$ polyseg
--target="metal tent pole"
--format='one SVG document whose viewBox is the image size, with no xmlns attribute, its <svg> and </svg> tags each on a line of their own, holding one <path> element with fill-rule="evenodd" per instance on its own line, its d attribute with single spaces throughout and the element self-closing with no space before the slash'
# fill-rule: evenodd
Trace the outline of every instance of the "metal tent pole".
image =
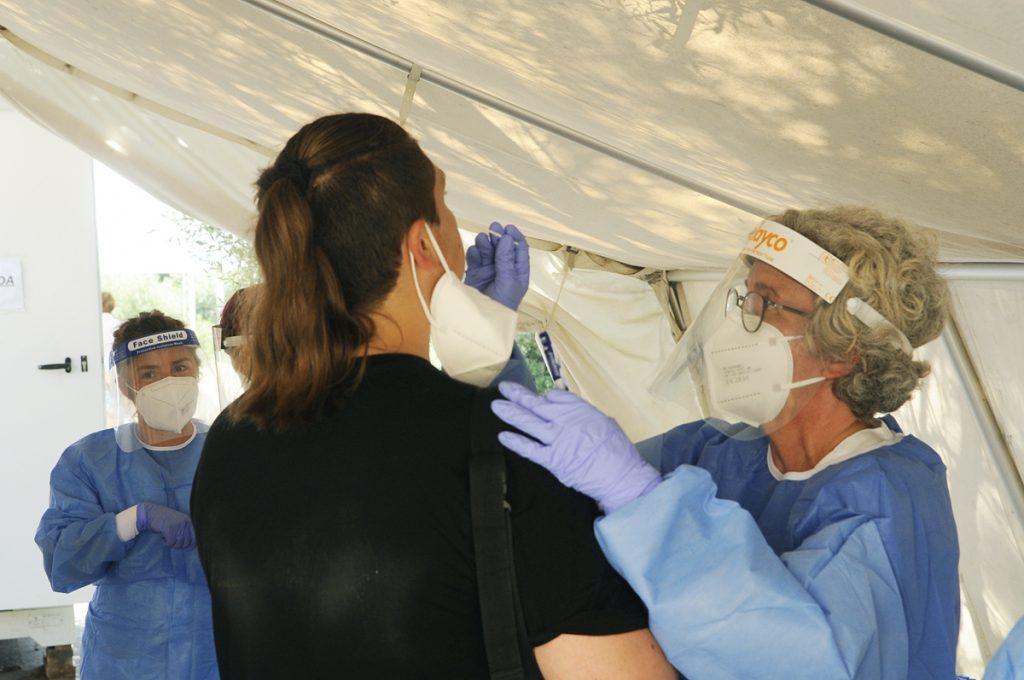
<svg viewBox="0 0 1024 680">
<path fill-rule="evenodd" d="M 805 2 L 905 44 L 1014 89 L 1024 92 L 1024 75 L 979 54 L 959 48 L 953 43 L 915 28 L 905 23 L 850 2 L 842 0 L 802 0 Z"/>
</svg>

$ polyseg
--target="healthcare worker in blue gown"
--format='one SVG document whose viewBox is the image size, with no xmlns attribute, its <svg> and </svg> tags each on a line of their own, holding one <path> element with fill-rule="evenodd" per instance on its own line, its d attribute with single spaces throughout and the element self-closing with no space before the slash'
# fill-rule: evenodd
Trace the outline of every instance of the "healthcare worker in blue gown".
<svg viewBox="0 0 1024 680">
<path fill-rule="evenodd" d="M 932 447 L 905 432 L 889 414 L 907 401 L 930 368 L 912 352 L 941 333 L 947 313 L 948 288 L 935 271 L 935 245 L 915 228 L 867 209 L 789 210 L 752 231 L 743 252 L 659 373 L 656 389 L 682 399 L 709 416 L 634 446 L 613 421 L 576 395 L 554 390 L 543 398 L 511 382 L 500 386 L 507 400 L 494 402 L 494 413 L 529 436 L 502 432 L 501 443 L 551 470 L 563 483 L 596 498 L 606 513 L 595 526 L 603 550 L 649 607 L 651 630 L 674 666 L 692 680 L 711 678 L 861 679 L 953 679 L 959 622 L 958 545 L 944 465 Z"/>
<path fill-rule="evenodd" d="M 34 537 L 43 554 L 46 573 L 55 592 L 69 592 L 93 583 L 96 587 L 88 611 L 83 635 L 80 676 L 84 680 L 206 680 L 218 678 L 212 629 L 210 597 L 194 544 L 196 540 L 188 513 L 192 482 L 208 426 L 193 418 L 199 398 L 198 381 L 200 362 L 196 335 L 178 321 L 154 310 L 125 321 L 114 333 L 115 378 L 123 406 L 119 426 L 94 433 L 67 447 L 51 474 L 51 500 Z"/>
</svg>

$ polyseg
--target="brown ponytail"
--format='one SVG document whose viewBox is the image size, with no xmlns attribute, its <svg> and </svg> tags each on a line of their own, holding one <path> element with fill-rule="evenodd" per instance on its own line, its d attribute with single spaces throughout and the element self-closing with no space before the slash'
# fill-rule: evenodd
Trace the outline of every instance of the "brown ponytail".
<svg viewBox="0 0 1024 680">
<path fill-rule="evenodd" d="M 343 398 L 359 385 L 366 348 L 376 331 L 370 314 L 395 285 L 401 263 L 401 242 L 410 225 L 421 217 L 435 224 L 438 220 L 433 194 L 435 168 L 413 139 L 398 125 L 377 115 L 348 113 L 323 117 L 306 125 L 290 139 L 272 166 L 263 171 L 257 183 L 258 216 L 255 233 L 255 252 L 265 279 L 254 300 L 250 317 L 241 323 L 248 340 L 243 347 L 249 388 L 230 408 L 231 419 L 250 419 L 261 427 L 280 429 L 320 419 L 330 401 Z"/>
</svg>

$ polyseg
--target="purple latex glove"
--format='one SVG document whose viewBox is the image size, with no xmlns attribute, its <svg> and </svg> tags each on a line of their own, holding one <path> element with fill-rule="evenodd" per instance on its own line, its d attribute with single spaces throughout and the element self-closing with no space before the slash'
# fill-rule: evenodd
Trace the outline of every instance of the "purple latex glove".
<svg viewBox="0 0 1024 680">
<path fill-rule="evenodd" d="M 563 484 L 575 489 L 596 500 L 605 513 L 610 513 L 651 490 L 662 481 L 659 472 L 643 460 L 632 443 L 615 421 L 575 394 L 561 390 L 552 390 L 542 397 L 516 383 L 501 382 L 498 389 L 506 399 L 492 402 L 492 411 L 503 421 L 529 435 L 525 436 L 511 432 L 501 432 L 498 439 L 505 447 L 547 469 Z"/>
<path fill-rule="evenodd" d="M 474 245 L 469 247 L 466 254 L 467 268 L 463 282 L 515 311 L 521 302 L 529 286 L 529 249 L 525 238 L 514 225 L 503 226 L 497 223 L 491 223 L 490 232 L 478 234 Z"/>
<path fill-rule="evenodd" d="M 195 544 L 195 536 L 192 523 L 188 515 L 168 507 L 149 502 L 142 502 L 137 505 L 137 517 L 136 526 L 139 531 L 150 531 L 160 534 L 166 546 L 175 549 L 187 550 L 193 548 Z"/>
</svg>

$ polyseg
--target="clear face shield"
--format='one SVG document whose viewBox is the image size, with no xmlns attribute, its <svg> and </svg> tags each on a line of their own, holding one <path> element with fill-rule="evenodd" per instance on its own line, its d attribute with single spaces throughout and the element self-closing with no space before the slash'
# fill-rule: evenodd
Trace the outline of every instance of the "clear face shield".
<svg viewBox="0 0 1024 680">
<path fill-rule="evenodd" d="M 208 400 L 200 384 L 201 371 L 206 365 L 197 337 L 191 329 L 164 331 L 120 343 L 113 348 L 111 360 L 118 399 L 116 434 L 118 444 L 122 450 L 129 452 L 145 447 L 172 447 L 187 443 L 196 432 L 196 413 L 208 413 L 209 409 L 203 404 Z"/>
<path fill-rule="evenodd" d="M 808 356 L 801 338 L 808 319 L 820 300 L 830 305 L 849 280 L 845 264 L 800 234 L 780 224 L 766 222 L 753 231 L 740 254 L 684 336 L 660 365 L 650 390 L 657 396 L 697 410 L 722 430 L 737 438 L 754 438 L 772 432 L 796 417 L 820 389 L 826 389 L 821 363 Z"/>
<path fill-rule="evenodd" d="M 232 335 L 230 328 L 226 330 L 222 325 L 216 325 L 212 327 L 214 348 L 214 365 L 216 374 L 219 405 L 220 409 L 224 409 L 240 396 L 245 387 L 237 366 L 239 355 L 245 342 L 245 337 L 240 335 Z"/>
</svg>

